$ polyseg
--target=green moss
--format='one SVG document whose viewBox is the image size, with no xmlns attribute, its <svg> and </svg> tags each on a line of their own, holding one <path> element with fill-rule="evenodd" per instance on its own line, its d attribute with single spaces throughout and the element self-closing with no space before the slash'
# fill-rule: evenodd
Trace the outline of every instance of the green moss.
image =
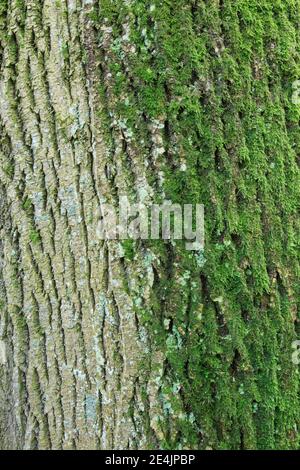
<svg viewBox="0 0 300 470">
<path fill-rule="evenodd" d="M 160 422 L 165 438 L 160 444 L 164 448 L 273 449 L 295 449 L 299 447 L 299 408 L 295 405 L 299 397 L 299 377 L 290 357 L 290 345 L 296 333 L 292 312 L 299 303 L 299 170 L 297 159 L 300 150 L 299 113 L 291 99 L 293 81 L 299 77 L 299 43 L 297 36 L 299 13 L 295 2 L 246 1 L 210 2 L 151 2 L 134 1 L 125 5 L 107 0 L 99 3 L 98 22 L 112 27 L 112 46 L 104 52 L 106 68 L 111 74 L 112 95 L 125 95 L 129 106 L 123 100 L 107 101 L 105 114 L 109 123 L 111 114 L 132 129 L 132 141 L 138 143 L 139 151 L 152 161 L 151 148 L 142 142 L 149 142 L 149 125 L 156 121 L 160 123 L 164 151 L 155 159 L 155 173 L 151 167 L 147 175 L 159 202 L 163 195 L 157 180 L 158 169 L 164 173 L 164 196 L 176 203 L 204 203 L 206 242 L 204 253 L 188 253 L 183 242 L 174 244 L 155 241 L 146 243 L 159 261 L 159 274 L 152 289 L 149 305 L 137 307 L 138 318 L 147 326 L 152 342 L 165 353 L 166 371 L 161 380 L 161 398 L 165 418 Z M 129 31 L 127 41 L 123 40 L 125 22 Z M 173 384 L 179 384 L 180 392 L 173 392 Z M 129 259 L 134 259 L 130 243 Z"/>
<path fill-rule="evenodd" d="M 14 172 L 14 165 L 11 163 L 6 163 L 8 164 L 4 165 L 3 169 L 5 173 L 9 178 L 13 178 Z"/>
<path fill-rule="evenodd" d="M 63 44 L 62 49 L 62 54 L 65 61 L 69 60 L 69 47 L 67 43 L 65 44 Z"/>
<path fill-rule="evenodd" d="M 26 197 L 22 204 L 22 207 L 27 214 L 31 216 L 33 213 L 33 205 L 30 198 L 28 197 Z"/>
<path fill-rule="evenodd" d="M 41 238 L 39 232 L 36 230 L 32 230 L 29 235 L 30 241 L 34 244 L 39 244 L 41 242 Z"/>
<path fill-rule="evenodd" d="M 127 239 L 129 240 L 123 240 L 121 244 L 124 251 L 124 256 L 127 261 L 133 261 L 136 251 L 135 243 L 133 240 Z"/>
<path fill-rule="evenodd" d="M 25 0 L 16 0 L 15 3 L 15 4 L 17 11 L 17 19 L 22 29 L 25 25 L 26 11 L 26 4 Z"/>
</svg>

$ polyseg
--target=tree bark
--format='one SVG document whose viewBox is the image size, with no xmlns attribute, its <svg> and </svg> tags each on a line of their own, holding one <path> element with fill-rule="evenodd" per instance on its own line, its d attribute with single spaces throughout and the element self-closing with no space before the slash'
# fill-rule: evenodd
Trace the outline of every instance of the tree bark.
<svg viewBox="0 0 300 470">
<path fill-rule="evenodd" d="M 292 360 L 292 345 L 299 333 L 299 203 L 300 107 L 292 101 L 292 83 L 299 78 L 300 0 L 195 0 L 149 1 L 127 0 L 0 0 L 0 236 L 0 449 L 299 449 L 299 370 Z M 184 242 L 155 240 L 99 240 L 97 231 L 104 203 L 116 205 L 123 194 L 133 202 L 154 203 L 166 199 L 178 204 L 205 204 L 205 251 L 187 252 Z"/>
</svg>

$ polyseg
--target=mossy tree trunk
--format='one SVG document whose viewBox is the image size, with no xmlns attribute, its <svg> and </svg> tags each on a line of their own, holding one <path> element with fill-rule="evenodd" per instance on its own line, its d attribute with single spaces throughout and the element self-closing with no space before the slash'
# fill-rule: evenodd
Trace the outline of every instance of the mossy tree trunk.
<svg viewBox="0 0 300 470">
<path fill-rule="evenodd" d="M 299 46 L 300 0 L 150 0 L 0 0 L 0 234 L 0 448 L 29 449 L 159 449 L 294 449 L 299 447 L 299 371 L 291 360 L 292 344 L 299 331 L 299 200 L 300 108 L 292 102 L 292 83 L 300 77 Z M 121 194 L 136 202 L 158 202 L 164 199 L 183 204 L 205 204 L 206 243 L 204 252 L 187 252 L 184 242 L 142 241 L 100 241 L 96 234 L 103 202 L 117 205 Z"/>
</svg>

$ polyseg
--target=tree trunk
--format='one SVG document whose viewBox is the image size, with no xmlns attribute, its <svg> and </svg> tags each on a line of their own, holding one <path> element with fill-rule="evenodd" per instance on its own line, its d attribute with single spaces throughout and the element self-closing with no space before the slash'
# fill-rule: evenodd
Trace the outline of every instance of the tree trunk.
<svg viewBox="0 0 300 470">
<path fill-rule="evenodd" d="M 299 370 L 292 360 L 293 344 L 299 332 L 299 200 L 300 108 L 292 98 L 292 83 L 299 78 L 300 0 L 162 0 L 0 0 L 0 131 L 0 449 L 295 449 L 299 447 Z M 123 194 L 133 202 L 156 203 L 166 199 L 179 204 L 205 204 L 205 249 L 195 252 L 186 250 L 184 241 L 142 240 L 100 240 L 97 231 L 104 202 L 116 205 Z"/>
</svg>

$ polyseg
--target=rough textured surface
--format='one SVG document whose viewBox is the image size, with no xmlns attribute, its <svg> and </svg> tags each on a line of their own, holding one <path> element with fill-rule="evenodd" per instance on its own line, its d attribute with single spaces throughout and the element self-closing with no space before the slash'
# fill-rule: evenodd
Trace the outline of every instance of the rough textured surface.
<svg viewBox="0 0 300 470">
<path fill-rule="evenodd" d="M 300 107 L 292 103 L 292 83 L 300 77 L 299 45 L 300 0 L 255 0 L 151 0 L 0 0 L 0 428 L 0 448 L 7 449 L 128 449 L 144 448 L 199 449 L 299 449 L 299 371 L 291 359 L 291 345 L 299 332 L 299 201 Z M 165 198 L 180 203 L 204 203 L 206 212 L 206 251 L 190 254 L 181 242 L 143 241 L 99 242 L 96 232 L 103 202 L 117 203 L 124 193 L 133 201 L 158 202 Z"/>
</svg>

